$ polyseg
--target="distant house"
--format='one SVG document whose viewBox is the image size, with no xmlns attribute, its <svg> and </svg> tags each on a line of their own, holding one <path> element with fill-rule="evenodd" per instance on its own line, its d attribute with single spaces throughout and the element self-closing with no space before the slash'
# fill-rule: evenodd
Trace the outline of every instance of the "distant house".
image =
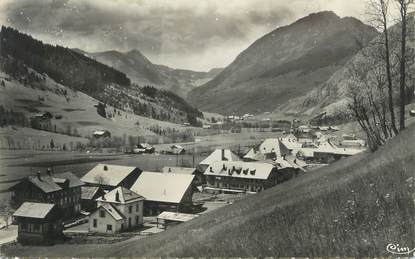
<svg viewBox="0 0 415 259">
<path fill-rule="evenodd" d="M 93 132 L 93 137 L 97 139 L 102 138 L 111 137 L 111 133 L 107 130 L 97 130 Z"/>
<path fill-rule="evenodd" d="M 138 146 L 137 147 L 133 149 L 133 152 L 138 154 L 143 153 L 147 153 L 151 154 L 155 152 L 155 148 L 149 144 L 147 143 L 140 143 L 136 145 Z"/>
<path fill-rule="evenodd" d="M 56 204 L 44 203 L 24 202 L 15 212 L 13 215 L 18 226 L 18 232 L 17 241 L 22 244 L 27 245 L 45 245 L 52 244 L 63 238 L 63 224 L 60 218 L 60 211 Z"/>
<path fill-rule="evenodd" d="M 135 228 L 143 224 L 143 206 L 144 198 L 136 193 L 123 187 L 117 187 L 117 188 L 97 199 L 98 206 L 96 210 L 89 215 L 89 232 L 110 233 L 116 233 Z"/>
<path fill-rule="evenodd" d="M 144 211 L 144 215 L 157 215 L 164 211 L 179 212 L 185 212 L 192 206 L 193 184 L 194 175 L 150 172 L 142 172 L 142 173 L 131 189 L 133 191 L 145 198 Z"/>
<path fill-rule="evenodd" d="M 204 173 L 207 178 L 207 188 L 214 190 L 228 192 L 258 192 L 274 186 L 279 183 L 287 180 L 296 175 L 297 169 L 288 162 L 284 160 L 284 165 L 281 160 L 278 164 L 253 162 L 247 162 L 237 161 L 233 162 L 227 161 L 218 161 L 211 164 Z"/>
<path fill-rule="evenodd" d="M 96 199 L 104 195 L 104 191 L 99 187 L 95 186 L 82 186 L 81 189 L 81 209 L 86 212 L 90 212 L 96 209 L 97 208 L 97 204 Z"/>
<path fill-rule="evenodd" d="M 88 186 L 93 186 L 100 187 L 105 190 L 111 190 L 117 187 L 121 186 L 129 189 L 137 179 L 142 171 L 136 167 L 125 166 L 106 164 L 98 164 L 93 168 L 85 175 L 80 179 Z"/>
<path fill-rule="evenodd" d="M 174 154 L 175 155 L 181 155 L 185 153 L 185 149 L 182 146 L 174 144 L 174 146 L 173 144 L 170 148 L 170 153 Z"/>
<path fill-rule="evenodd" d="M 240 161 L 239 157 L 230 150 L 228 149 L 216 149 L 207 157 L 198 164 L 201 166 L 202 170 L 205 170 L 206 168 L 207 167 L 213 163 L 219 161 Z"/>
<path fill-rule="evenodd" d="M 39 173 L 35 176 L 30 176 L 24 179 L 9 189 L 13 192 L 11 202 L 14 207 L 18 207 L 25 202 L 55 203 L 60 210 L 62 218 L 70 218 L 80 213 L 81 207 L 81 188 L 84 184 L 81 180 L 70 172 L 66 172 L 66 173 L 43 175 Z"/>
<path fill-rule="evenodd" d="M 43 113 L 38 113 L 31 117 L 30 121 L 31 127 L 36 129 L 43 130 L 51 130 L 52 128 L 51 120 L 53 117 L 53 115 L 49 112 L 41 112 Z"/>
<path fill-rule="evenodd" d="M 284 145 L 282 143 L 278 138 L 270 138 L 265 140 L 264 140 L 259 146 L 250 150 L 249 150 L 247 154 L 245 154 L 243 158 L 248 161 L 261 161 L 278 157 L 286 156 L 291 154 L 291 151 Z"/>
<path fill-rule="evenodd" d="M 334 161 L 338 160 L 342 158 L 352 156 L 360 153 L 364 151 L 365 150 L 360 149 L 346 148 L 335 148 L 337 149 L 329 150 L 318 150 L 314 151 L 314 159 L 320 162 L 325 163 L 330 163 Z"/>
</svg>

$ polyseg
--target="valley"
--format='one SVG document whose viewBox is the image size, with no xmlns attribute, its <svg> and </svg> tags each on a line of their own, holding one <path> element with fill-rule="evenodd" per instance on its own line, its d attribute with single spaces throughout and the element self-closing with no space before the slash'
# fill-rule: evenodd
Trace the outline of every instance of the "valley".
<svg viewBox="0 0 415 259">
<path fill-rule="evenodd" d="M 153 16 L 164 13 L 162 21 L 154 27 L 154 19 L 140 20 L 152 3 L 135 6 L 120 2 L 94 7 L 101 12 L 109 6 L 115 10 L 121 6 L 130 10 L 118 16 L 93 15 L 93 4 L 88 2 L 85 17 L 63 15 L 73 3 L 56 1 L 44 10 L 65 6 L 58 15 L 64 16 L 68 31 L 88 20 L 81 34 L 69 34 L 51 42 L 50 38 L 64 33 L 64 29 L 46 35 L 30 31 L 31 16 L 38 8 L 21 11 L 16 17 L 26 17 L 25 22 L 13 27 L 18 18 L 9 19 L 0 32 L 0 257 L 174 257 L 178 258 L 209 257 L 261 258 L 266 257 L 388 257 L 395 254 L 386 249 L 392 242 L 415 248 L 415 151 L 412 144 L 415 139 L 415 24 L 414 13 L 408 12 L 407 20 L 396 20 L 382 32 L 373 22 L 318 9 L 300 18 L 285 19 L 295 14 L 283 8 L 278 26 L 269 21 L 275 15 L 271 12 L 263 17 L 256 16 L 265 10 L 243 11 L 231 23 L 221 9 L 209 8 L 209 19 L 204 18 L 200 9 L 180 10 L 182 3 L 172 6 L 167 2 L 148 12 Z M 244 45 L 227 66 L 212 66 L 210 58 L 219 60 L 216 54 L 206 55 L 209 45 L 240 45 L 242 40 Z M 196 56 L 205 58 L 197 68 L 209 63 L 209 69 L 198 71 L 159 64 L 153 60 L 168 60 L 177 54 L 187 60 L 177 60 L 175 64 L 185 64 Z M 258 25 L 267 22 L 259 37 L 249 41 Z M 87 40 L 105 31 L 99 42 L 88 46 Z M 197 33 L 179 33 L 183 28 L 190 30 L 202 23 Z M 404 22 L 408 22 L 408 37 L 404 39 Z M 75 44 L 67 35 L 78 37 L 80 44 Z M 181 22 L 173 22 L 179 8 Z M 391 47 L 382 41 L 390 34 Z M 213 34 L 207 41 L 203 34 Z M 122 19 L 133 19 L 122 25 Z M 232 30 L 224 34 L 222 27 Z M 196 14 L 197 20 L 187 19 Z"/>
</svg>

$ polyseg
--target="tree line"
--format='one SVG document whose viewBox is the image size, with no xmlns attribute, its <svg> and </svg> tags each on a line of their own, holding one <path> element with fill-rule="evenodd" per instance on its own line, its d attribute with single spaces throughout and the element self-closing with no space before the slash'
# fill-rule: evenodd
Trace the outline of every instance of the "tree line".
<svg viewBox="0 0 415 259">
<path fill-rule="evenodd" d="M 414 15 L 409 13 L 414 7 L 414 0 L 368 0 L 367 13 L 372 25 L 380 31 L 380 35 L 365 47 L 359 53 L 347 66 L 347 70 L 350 80 L 347 91 L 347 95 L 351 100 L 349 107 L 353 115 L 367 136 L 369 147 L 373 151 L 406 128 L 405 113 L 405 106 L 411 102 L 414 96 L 415 82 L 415 51 L 414 47 L 415 37 Z M 392 7 L 397 7 L 397 16 L 392 15 Z M 397 21 L 392 27 L 390 21 Z"/>
</svg>

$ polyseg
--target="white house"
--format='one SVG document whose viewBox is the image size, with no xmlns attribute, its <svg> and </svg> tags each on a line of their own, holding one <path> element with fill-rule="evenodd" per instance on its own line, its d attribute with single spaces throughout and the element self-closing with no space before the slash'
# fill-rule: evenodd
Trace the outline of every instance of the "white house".
<svg viewBox="0 0 415 259">
<path fill-rule="evenodd" d="M 119 187 L 97 199 L 97 209 L 89 215 L 89 232 L 110 233 L 115 233 L 120 232 L 137 227 L 143 224 L 143 210 L 144 198 L 136 193 L 123 187 Z"/>
</svg>

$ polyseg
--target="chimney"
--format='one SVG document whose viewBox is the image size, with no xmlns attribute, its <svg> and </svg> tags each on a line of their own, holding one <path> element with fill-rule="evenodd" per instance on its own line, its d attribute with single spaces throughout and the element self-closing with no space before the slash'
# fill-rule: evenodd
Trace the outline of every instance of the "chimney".
<svg viewBox="0 0 415 259">
<path fill-rule="evenodd" d="M 211 167 L 209 167 L 209 171 L 213 173 L 213 168 Z"/>
<path fill-rule="evenodd" d="M 106 165 L 104 165 L 103 169 L 105 170 L 103 171 L 108 171 L 108 166 Z"/>
<path fill-rule="evenodd" d="M 170 173 L 172 172 L 172 171 L 170 167 L 168 169 L 169 174 Z"/>
<path fill-rule="evenodd" d="M 41 174 L 39 170 L 36 175 L 37 175 L 37 178 L 41 181 L 42 181 L 41 176 Z"/>
<path fill-rule="evenodd" d="M 284 161 L 285 159 L 286 161 L 286 155 L 285 154 L 282 156 Z"/>
<path fill-rule="evenodd" d="M 225 156 L 225 149 L 221 149 L 221 160 L 223 161 L 227 161 L 226 157 Z"/>
<path fill-rule="evenodd" d="M 46 173 L 47 171 L 47 175 L 51 176 L 52 174 L 50 167 L 49 169 L 48 167 Z"/>
<path fill-rule="evenodd" d="M 117 191 L 115 195 L 115 201 L 120 202 L 119 196 L 119 192 Z"/>
</svg>

